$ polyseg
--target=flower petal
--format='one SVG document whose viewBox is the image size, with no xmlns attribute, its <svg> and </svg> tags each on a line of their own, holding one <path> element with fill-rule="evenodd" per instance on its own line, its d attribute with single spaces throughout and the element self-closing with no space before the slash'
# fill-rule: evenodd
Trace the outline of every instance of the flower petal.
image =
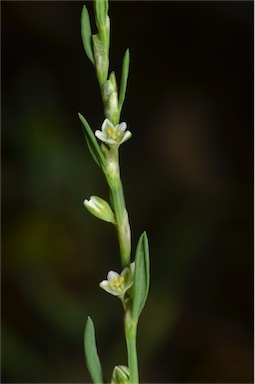
<svg viewBox="0 0 255 384">
<path fill-rule="evenodd" d="M 113 128 L 114 126 L 110 120 L 106 118 L 103 123 L 101 129 L 103 133 L 106 133 L 107 128 Z"/>
<path fill-rule="evenodd" d="M 127 126 L 126 122 L 123 122 L 117 125 L 117 130 L 122 133 L 126 130 Z"/>
<path fill-rule="evenodd" d="M 120 143 L 118 144 L 121 144 L 128 140 L 128 139 L 132 137 L 132 133 L 130 131 L 126 131 Z"/>
<path fill-rule="evenodd" d="M 128 284 L 127 284 L 125 288 L 125 293 L 130 287 L 131 289 L 132 284 L 133 286 L 133 282 L 131 279 Z"/>
<path fill-rule="evenodd" d="M 106 140 L 108 140 L 106 135 L 102 131 L 98 130 L 95 131 L 95 136 L 101 140 L 101 141 L 106 142 L 108 141 Z"/>
<path fill-rule="evenodd" d="M 130 271 L 129 267 L 127 267 L 122 270 L 124 271 L 122 271 L 120 276 L 127 277 L 128 279 L 130 275 Z"/>
<path fill-rule="evenodd" d="M 115 290 L 113 290 L 109 284 L 110 283 L 106 280 L 103 281 L 98 285 L 107 292 L 115 296 L 117 296 L 123 293 L 121 292 L 119 292 Z"/>
<path fill-rule="evenodd" d="M 126 270 L 124 275 L 123 273 L 123 277 L 125 278 L 125 287 L 123 291 L 126 292 L 133 284 L 133 279 L 131 273 L 131 272 L 128 268 L 127 272 Z"/>
<path fill-rule="evenodd" d="M 122 275 L 125 279 L 125 285 L 124 292 L 126 292 L 133 284 L 133 278 L 134 262 L 130 265 L 129 269 L 127 266 L 121 273 L 121 277 Z"/>
<path fill-rule="evenodd" d="M 108 280 L 102 280 L 104 281 L 100 282 L 99 286 L 104 289 L 105 289 L 105 286 L 106 288 L 109 284 Z"/>
<path fill-rule="evenodd" d="M 113 281 L 114 278 L 119 278 L 120 276 L 117 272 L 113 271 L 109 271 L 107 276 L 108 282 L 109 282 Z"/>
</svg>

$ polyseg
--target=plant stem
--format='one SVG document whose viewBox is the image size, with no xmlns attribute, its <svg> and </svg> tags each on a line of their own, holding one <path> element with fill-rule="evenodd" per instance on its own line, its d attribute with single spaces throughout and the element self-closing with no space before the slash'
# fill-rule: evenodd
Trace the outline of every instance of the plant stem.
<svg viewBox="0 0 255 384">
<path fill-rule="evenodd" d="M 125 204 L 125 201 L 122 184 L 120 177 L 119 161 L 118 154 L 118 148 L 111 148 L 108 154 L 107 159 L 107 167 L 105 171 L 105 175 L 110 189 L 112 202 L 115 215 L 116 223 L 116 227 L 118 235 L 122 268 L 128 267 L 130 263 L 131 243 L 131 234 L 129 222 L 128 215 Z"/>
<path fill-rule="evenodd" d="M 126 211 L 123 189 L 122 184 L 120 178 L 119 180 L 115 180 L 115 182 L 111 189 L 111 193 L 112 201 L 114 209 L 116 222 L 116 227 L 118 235 L 119 243 L 120 253 L 122 268 L 128 267 L 130 263 L 130 254 L 131 244 L 130 237 L 131 237 L 130 233 L 130 229 L 127 210 Z"/>
<path fill-rule="evenodd" d="M 136 343 L 137 327 L 137 322 L 132 320 L 130 317 L 129 311 L 128 310 L 125 314 L 124 319 L 124 323 L 125 335 L 127 347 L 128 358 L 128 362 L 130 377 L 130 384 L 138 384 L 139 382 L 138 366 L 137 353 Z"/>
</svg>

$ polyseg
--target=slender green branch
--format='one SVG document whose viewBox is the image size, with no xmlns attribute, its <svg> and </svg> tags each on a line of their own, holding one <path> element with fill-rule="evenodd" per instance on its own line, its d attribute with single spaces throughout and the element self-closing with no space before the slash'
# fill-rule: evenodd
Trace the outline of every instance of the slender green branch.
<svg viewBox="0 0 255 384">
<path fill-rule="evenodd" d="M 121 263 L 123 268 L 129 266 L 130 262 L 131 240 L 131 233 L 129 223 L 128 215 L 127 211 L 125 207 L 123 190 L 121 181 L 119 179 L 119 183 L 115 187 L 111 189 L 111 194 L 115 213 L 116 221 L 116 227 L 118 235 Z"/>
<path fill-rule="evenodd" d="M 137 351 L 136 343 L 137 329 L 137 322 L 133 321 L 130 317 L 129 311 L 125 313 L 124 321 L 124 325 L 126 342 L 127 348 L 128 358 L 128 362 L 130 378 L 129 380 L 130 384 L 138 384 L 139 382 L 138 366 Z"/>
<path fill-rule="evenodd" d="M 113 208 L 115 214 L 116 226 L 118 236 L 122 268 L 128 267 L 130 263 L 131 241 L 131 234 L 128 216 L 127 210 L 126 210 L 124 194 L 121 180 L 120 175 L 119 163 L 118 152 L 118 148 L 113 147 L 109 152 L 107 159 L 107 167 L 105 173 L 106 178 L 110 189 Z"/>
</svg>

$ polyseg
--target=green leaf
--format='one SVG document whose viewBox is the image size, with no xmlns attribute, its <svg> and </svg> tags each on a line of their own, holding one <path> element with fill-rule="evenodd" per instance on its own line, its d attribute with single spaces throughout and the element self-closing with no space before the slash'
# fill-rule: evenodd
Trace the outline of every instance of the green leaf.
<svg viewBox="0 0 255 384">
<path fill-rule="evenodd" d="M 94 325 L 92 320 L 89 316 L 85 327 L 84 338 L 84 347 L 87 367 L 93 382 L 97 384 L 102 383 L 104 382 L 103 377 L 102 369 L 99 357 L 97 351 L 96 341 L 95 336 L 95 330 Z"/>
<path fill-rule="evenodd" d="M 133 293 L 132 312 L 132 316 L 134 320 L 138 320 L 139 317 L 142 311 L 146 301 L 148 295 L 150 282 L 150 267 L 149 254 L 149 250 L 148 239 L 145 231 L 140 237 L 137 245 L 135 257 L 135 267 L 134 278 Z"/>
<path fill-rule="evenodd" d="M 97 141 L 93 132 L 84 116 L 79 113 L 78 114 L 78 115 L 83 125 L 83 130 L 86 141 L 89 149 L 93 157 L 97 164 L 103 168 L 105 167 L 106 163 L 106 161 L 102 151 Z"/>
<path fill-rule="evenodd" d="M 91 30 L 89 14 L 87 9 L 85 5 L 84 5 L 82 10 L 81 17 L 81 33 L 83 44 L 84 49 L 88 57 L 94 66 L 94 60 L 92 44 L 92 34 Z"/>
<path fill-rule="evenodd" d="M 123 103 L 125 98 L 127 83 L 128 76 L 129 70 L 130 56 L 129 49 L 127 49 L 124 56 L 122 66 L 122 72 L 120 85 L 119 102 L 119 110 L 121 111 Z"/>
</svg>

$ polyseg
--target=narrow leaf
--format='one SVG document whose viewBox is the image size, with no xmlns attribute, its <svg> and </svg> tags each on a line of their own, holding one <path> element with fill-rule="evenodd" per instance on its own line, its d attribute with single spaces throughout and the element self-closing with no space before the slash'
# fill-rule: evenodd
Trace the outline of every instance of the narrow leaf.
<svg viewBox="0 0 255 384">
<path fill-rule="evenodd" d="M 141 313 L 145 304 L 148 295 L 150 280 L 149 249 L 147 235 L 145 231 L 140 237 L 137 245 L 135 257 L 134 285 L 133 290 L 134 294 L 132 306 L 132 314 L 134 319 L 137 321 Z"/>
<path fill-rule="evenodd" d="M 102 151 L 97 141 L 93 132 L 84 116 L 79 113 L 78 114 L 78 115 L 83 125 L 83 130 L 86 141 L 89 149 L 93 157 L 97 164 L 103 168 L 104 168 L 106 162 Z"/>
<path fill-rule="evenodd" d="M 99 357 L 97 351 L 96 341 L 95 336 L 95 330 L 94 325 L 92 320 L 89 316 L 85 327 L 84 338 L 84 347 L 87 367 L 91 377 L 92 380 L 95 384 L 104 383 L 102 369 Z"/>
<path fill-rule="evenodd" d="M 119 101 L 119 110 L 121 111 L 123 103 L 125 98 L 127 83 L 128 76 L 129 70 L 130 56 L 129 49 L 127 49 L 124 56 L 122 66 L 122 70 L 120 86 Z"/>
<path fill-rule="evenodd" d="M 83 44 L 84 49 L 88 57 L 92 63 L 93 64 L 94 64 L 94 60 L 92 44 L 92 34 L 91 30 L 89 14 L 87 9 L 85 5 L 84 5 L 82 10 L 81 17 L 81 33 Z"/>
</svg>

